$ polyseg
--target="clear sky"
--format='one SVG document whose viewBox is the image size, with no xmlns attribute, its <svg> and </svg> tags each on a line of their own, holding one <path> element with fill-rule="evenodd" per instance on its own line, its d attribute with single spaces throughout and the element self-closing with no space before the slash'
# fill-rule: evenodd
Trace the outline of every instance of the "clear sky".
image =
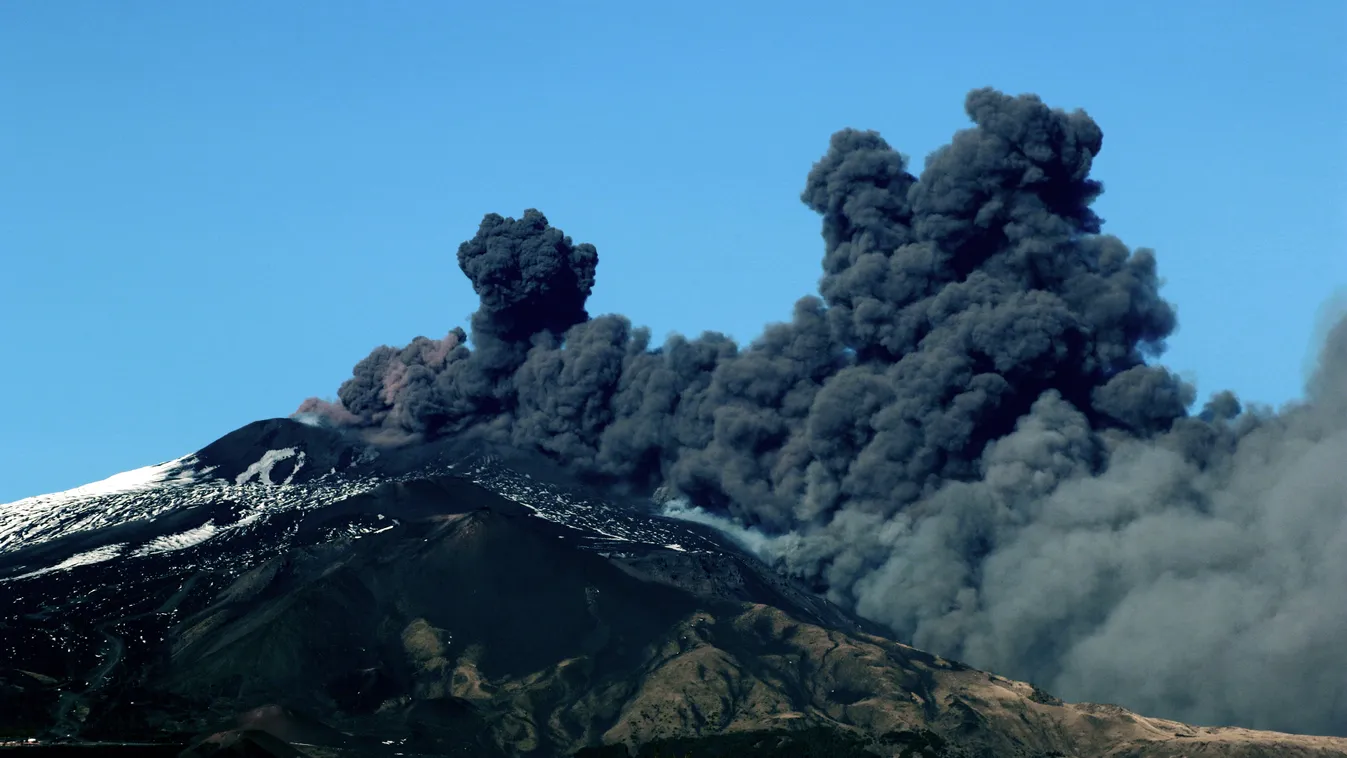
<svg viewBox="0 0 1347 758">
<path fill-rule="evenodd" d="M 68 487 L 184 454 L 253 419 L 289 414 L 306 395 L 330 395 L 369 348 L 463 325 L 477 302 L 454 257 L 486 211 L 512 215 L 537 206 L 577 241 L 595 242 L 602 258 L 591 313 L 622 311 L 659 334 L 719 329 L 746 340 L 815 286 L 822 252 L 818 219 L 797 200 L 807 172 L 839 127 L 876 128 L 920 168 L 922 158 L 966 124 L 961 101 L 974 86 L 1038 93 L 1053 106 L 1086 109 L 1106 132 L 1095 174 L 1107 187 L 1098 206 L 1109 230 L 1134 246 L 1154 247 L 1182 324 L 1165 361 L 1197 382 L 1201 396 L 1228 386 L 1249 399 L 1278 405 L 1299 395 L 1317 309 L 1347 282 L 1347 4 L 1337 0 L 1061 2 L 440 2 L 202 3 L 61 0 L 0 3 L 0 443 L 0 502 Z"/>
</svg>

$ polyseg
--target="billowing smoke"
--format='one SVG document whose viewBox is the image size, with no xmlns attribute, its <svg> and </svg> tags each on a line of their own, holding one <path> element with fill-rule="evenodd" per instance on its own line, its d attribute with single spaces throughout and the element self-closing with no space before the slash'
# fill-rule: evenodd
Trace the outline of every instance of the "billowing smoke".
<svg viewBox="0 0 1347 758">
<path fill-rule="evenodd" d="M 1302 404 L 1285 410 L 1245 409 L 1231 393 L 1219 393 L 1193 416 L 1194 389 L 1154 363 L 1177 324 L 1173 307 L 1160 297 L 1155 255 L 1105 235 L 1091 205 L 1103 188 L 1089 173 L 1104 136 L 1086 113 L 1052 110 L 1034 96 L 1011 97 L 985 88 L 969 94 L 965 108 L 974 125 L 929 157 L 919 177 L 876 132 L 842 131 L 808 176 L 802 200 L 822 216 L 824 255 L 819 295 L 798 300 L 793 315 L 742 348 L 721 334 L 669 338 L 661 347 L 621 315 L 587 316 L 598 258 L 593 246 L 574 243 L 533 209 L 518 220 L 489 215 L 458 255 L 482 302 L 466 332 L 373 351 L 339 390 L 340 403 L 307 402 L 302 410 L 394 440 L 469 434 L 544 453 L 608 484 L 675 494 L 677 515 L 724 524 L 763 555 L 921 647 L 1038 684 L 1066 698 L 1113 702 L 1176 719 L 1312 732 L 1347 732 L 1347 500 L 1347 320 L 1331 330 Z"/>
</svg>

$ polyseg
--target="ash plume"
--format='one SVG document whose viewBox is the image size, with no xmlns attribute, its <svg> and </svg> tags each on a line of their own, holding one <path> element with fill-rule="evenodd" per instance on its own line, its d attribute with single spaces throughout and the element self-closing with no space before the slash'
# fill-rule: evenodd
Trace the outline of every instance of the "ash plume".
<svg viewBox="0 0 1347 758">
<path fill-rule="evenodd" d="M 919 174 L 875 131 L 841 130 L 808 175 L 801 199 L 822 217 L 823 269 L 818 295 L 798 300 L 791 317 L 742 347 L 720 333 L 671 337 L 660 346 L 622 315 L 587 315 L 598 259 L 594 246 L 574 243 L 535 209 L 517 220 L 492 214 L 459 250 L 459 263 L 482 300 L 466 331 L 372 351 L 340 388 L 338 404 L 309 400 L 300 411 L 401 442 L 442 434 L 471 435 L 542 452 L 597 480 L 637 491 L 673 493 L 672 514 L 723 526 L 760 554 L 920 647 L 1043 686 L 1068 699 L 1116 702 L 1155 715 L 1203 723 L 1347 734 L 1347 649 L 1336 641 L 1347 624 L 1347 426 L 1347 320 L 1330 331 L 1303 403 L 1279 411 L 1243 407 L 1231 392 L 1217 393 L 1194 415 L 1195 389 L 1155 362 L 1177 324 L 1174 307 L 1162 298 L 1155 254 L 1105 234 L 1092 206 L 1104 187 L 1089 175 L 1104 134 L 1088 114 L 1051 109 L 1036 97 L 980 89 L 965 100 L 971 125 L 930 156 Z"/>
</svg>

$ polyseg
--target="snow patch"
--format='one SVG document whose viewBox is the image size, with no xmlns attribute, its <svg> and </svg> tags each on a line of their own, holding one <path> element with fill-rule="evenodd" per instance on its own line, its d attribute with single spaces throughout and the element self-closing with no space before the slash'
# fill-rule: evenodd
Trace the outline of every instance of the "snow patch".
<svg viewBox="0 0 1347 758">
<path fill-rule="evenodd" d="M 611 540 L 616 541 L 628 542 L 633 540 L 626 537 L 611 533 L 597 526 L 589 525 L 588 527 L 590 530 Z"/>
<path fill-rule="evenodd" d="M 35 577 L 58 571 L 67 570 L 78 566 L 98 563 L 114 559 L 123 553 L 127 545 L 123 543 L 103 547 L 77 554 L 55 565 L 32 572 L 8 578 L 6 581 L 10 581 Z"/>
<path fill-rule="evenodd" d="M 207 521 L 204 525 L 176 534 L 161 536 L 151 541 L 134 551 L 133 556 L 139 557 L 159 553 L 188 548 L 206 541 L 216 534 L 219 530 L 213 521 Z"/>
<path fill-rule="evenodd" d="M 235 478 L 235 485 L 242 485 L 256 478 L 261 484 L 277 486 L 271 479 L 271 472 L 275 465 L 281 462 L 297 456 L 295 466 L 291 472 L 279 486 L 289 486 L 298 472 L 303 467 L 306 455 L 303 451 L 292 447 L 267 451 L 260 460 L 252 464 Z"/>
<path fill-rule="evenodd" d="M 360 539 L 366 536 L 386 532 L 393 529 L 401 523 L 396 519 L 392 519 L 392 523 L 382 527 L 376 528 L 364 526 L 353 525 L 348 527 L 340 532 L 352 539 Z M 380 516 L 381 520 L 384 517 Z"/>
<path fill-rule="evenodd" d="M 534 516 L 582 532 L 588 548 L 617 543 L 632 543 L 663 547 L 689 553 L 703 553 L 713 546 L 708 539 L 677 520 L 650 516 L 635 509 L 588 497 L 567 488 L 535 480 L 525 474 L 497 467 L 487 458 L 470 465 L 465 477 L 500 496 L 528 508 Z"/>
</svg>

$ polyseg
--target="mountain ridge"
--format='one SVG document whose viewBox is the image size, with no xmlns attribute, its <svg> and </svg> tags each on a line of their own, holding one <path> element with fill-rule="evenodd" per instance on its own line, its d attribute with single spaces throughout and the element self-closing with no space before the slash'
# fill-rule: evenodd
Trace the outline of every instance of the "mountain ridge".
<svg viewBox="0 0 1347 758">
<path fill-rule="evenodd" d="M 402 448 L 374 448 L 340 431 L 273 418 L 248 425 L 171 464 L 160 479 L 111 492 L 90 491 L 0 507 L 0 520 L 47 507 L 49 525 L 28 525 L 28 544 L 0 543 L 0 595 L 11 610 L 0 622 L 0 734 L 124 741 L 226 734 L 192 750 L 262 741 L 257 731 L 308 755 L 565 755 L 602 745 L 645 746 L 779 733 L 796 740 L 814 730 L 880 755 L 1347 755 L 1347 741 L 1230 729 L 1204 729 L 1138 716 L 1115 706 L 1065 704 L 1037 689 L 887 640 L 880 629 L 806 591 L 708 527 L 663 518 L 653 508 L 608 501 L 544 462 L 459 440 Z"/>
</svg>

